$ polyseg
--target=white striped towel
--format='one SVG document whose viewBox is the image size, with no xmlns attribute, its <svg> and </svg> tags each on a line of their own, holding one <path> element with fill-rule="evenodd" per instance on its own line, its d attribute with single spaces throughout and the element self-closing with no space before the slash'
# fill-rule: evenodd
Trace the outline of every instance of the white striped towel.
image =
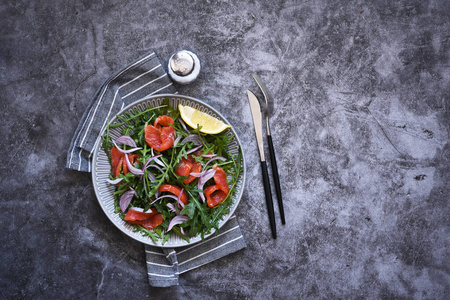
<svg viewBox="0 0 450 300">
<path fill-rule="evenodd" d="M 151 286 L 164 287 L 178 285 L 179 275 L 242 249 L 246 247 L 245 241 L 241 232 L 239 225 L 235 216 L 232 216 L 222 227 L 217 234 L 214 234 L 204 241 L 188 246 L 177 248 L 160 248 L 147 245 L 145 247 L 147 264 L 148 278 Z"/>
<path fill-rule="evenodd" d="M 101 87 L 97 92 L 89 107 L 86 109 L 76 130 L 69 149 L 67 159 L 66 168 L 80 171 L 91 172 L 91 162 L 92 156 L 98 136 L 106 125 L 107 119 L 115 115 L 125 106 L 147 96 L 155 94 L 169 93 L 170 94 L 176 93 L 176 91 L 154 52 L 151 52 L 132 63 L 109 78 Z"/>
<path fill-rule="evenodd" d="M 135 101 L 154 94 L 175 94 L 176 91 L 171 81 L 154 52 L 151 52 L 133 62 L 108 79 L 96 93 L 93 100 L 83 115 L 73 137 L 67 156 L 66 168 L 79 171 L 91 172 L 91 161 L 96 142 L 106 124 L 107 120 L 116 114 L 124 107 Z M 162 248 L 145 245 L 149 284 L 156 287 L 164 287 L 178 285 L 178 275 L 247 247 L 235 216 L 232 216 L 228 221 L 219 231 L 204 241 L 189 246 L 178 248 Z"/>
</svg>

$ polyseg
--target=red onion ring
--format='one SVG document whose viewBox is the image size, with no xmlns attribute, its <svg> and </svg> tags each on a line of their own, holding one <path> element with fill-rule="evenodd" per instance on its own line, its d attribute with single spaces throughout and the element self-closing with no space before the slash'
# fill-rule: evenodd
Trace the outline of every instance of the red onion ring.
<svg viewBox="0 0 450 300">
<path fill-rule="evenodd" d="M 176 147 L 180 140 L 181 140 L 182 136 L 183 135 L 178 135 L 174 142 L 173 148 L 174 147 Z"/>
<path fill-rule="evenodd" d="M 130 190 L 123 193 L 119 201 L 120 207 L 123 213 L 125 213 L 126 210 L 131 201 L 131 200 L 136 193 L 134 189 L 130 187 Z"/>
<path fill-rule="evenodd" d="M 218 159 L 222 161 L 226 161 L 226 158 L 221 156 L 217 156 L 212 158 L 205 164 L 204 169 L 205 169 L 209 163 L 213 161 Z"/>
<path fill-rule="evenodd" d="M 192 172 L 188 175 L 194 176 L 192 177 L 197 177 L 197 178 L 202 176 L 204 173 L 204 171 L 199 173 L 193 172 Z"/>
<path fill-rule="evenodd" d="M 184 190 L 184 188 L 182 188 L 180 193 L 178 197 L 177 198 L 177 204 L 178 208 L 182 208 L 180 209 L 184 208 L 185 205 L 184 204 L 180 199 L 181 199 L 181 196 Z"/>
<path fill-rule="evenodd" d="M 129 160 L 128 155 L 125 155 L 125 158 L 127 166 L 130 172 L 136 175 L 143 175 L 144 173 L 144 171 L 137 168 L 132 165 Z"/>
<path fill-rule="evenodd" d="M 164 174 L 164 172 L 159 166 L 155 165 L 148 165 L 150 166 L 146 166 L 148 167 L 146 168 L 153 167 L 157 169 L 163 174 Z"/>
<path fill-rule="evenodd" d="M 119 147 L 114 141 L 112 141 L 116 148 L 121 152 L 125 154 L 127 154 L 135 151 L 138 150 L 142 149 L 141 147 L 133 148 L 128 150 L 124 150 Z"/>
<path fill-rule="evenodd" d="M 162 154 L 150 157 L 144 165 L 142 169 L 143 172 L 146 168 L 147 168 L 149 163 L 156 158 L 163 155 L 160 155 Z M 142 174 L 140 177 L 140 180 L 142 180 Z M 157 180 L 155 179 L 157 178 L 153 179 L 153 180 Z"/>
<path fill-rule="evenodd" d="M 131 207 L 128 209 L 130 209 L 144 213 L 151 213 L 154 211 L 151 209 L 146 210 L 148 211 L 144 211 L 144 209 L 139 207 Z"/>
<path fill-rule="evenodd" d="M 190 150 L 186 152 L 186 154 L 190 154 L 202 148 L 204 146 L 201 145 L 197 147 Z"/>
<path fill-rule="evenodd" d="M 216 171 L 215 169 L 211 169 L 209 170 L 204 172 L 204 174 L 199 178 L 198 185 L 198 190 L 203 190 L 203 187 L 205 183 L 213 177 Z M 203 192 L 199 192 L 200 197 L 204 204 L 205 200 L 206 200 Z"/>
<path fill-rule="evenodd" d="M 190 132 L 187 128 L 184 122 L 181 118 L 178 118 L 179 123 L 180 123 L 184 130 L 188 133 L 190 133 Z"/>
<path fill-rule="evenodd" d="M 126 135 L 125 135 L 116 139 L 116 140 L 117 143 L 121 143 L 132 147 L 137 147 L 136 143 L 135 142 L 130 136 Z"/>
<path fill-rule="evenodd" d="M 111 184 L 114 185 L 122 181 L 124 178 L 117 178 L 114 180 L 107 179 L 106 181 Z"/>
<path fill-rule="evenodd" d="M 171 211 L 175 213 L 177 214 L 175 215 L 179 215 L 178 209 L 171 203 L 167 203 L 166 205 L 169 209 L 169 211 Z"/>
<path fill-rule="evenodd" d="M 158 154 L 160 155 L 155 155 L 149 158 L 144 165 L 142 170 L 146 169 L 147 168 L 149 163 L 153 160 L 157 159 L 157 158 L 162 156 L 162 154 Z"/>
<path fill-rule="evenodd" d="M 164 163 L 160 160 L 157 158 L 154 159 L 157 164 L 163 167 L 166 167 Z M 153 148 L 151 148 L 151 152 L 152 156 L 155 156 L 153 150 Z"/>
<path fill-rule="evenodd" d="M 164 195 L 162 196 L 161 196 L 155 199 L 155 200 L 150 203 L 150 205 L 163 198 L 170 198 L 175 200 L 179 200 L 178 199 L 176 196 L 172 195 Z"/>
<path fill-rule="evenodd" d="M 183 145 L 189 142 L 191 142 L 198 146 L 198 145 L 202 145 L 202 141 L 199 135 L 197 134 L 190 134 L 181 141 L 180 144 Z"/>
<path fill-rule="evenodd" d="M 168 227 L 167 232 L 171 230 L 173 227 L 173 226 L 184 223 L 185 222 L 190 219 L 188 218 L 190 217 L 183 215 L 177 215 L 179 216 L 175 216 L 170 222 Z"/>
</svg>

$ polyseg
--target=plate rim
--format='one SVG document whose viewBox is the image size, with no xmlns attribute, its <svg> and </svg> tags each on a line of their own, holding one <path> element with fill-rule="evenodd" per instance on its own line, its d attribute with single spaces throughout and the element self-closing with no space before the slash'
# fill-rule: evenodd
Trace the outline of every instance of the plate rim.
<svg viewBox="0 0 450 300">
<path fill-rule="evenodd" d="M 196 102 L 208 108 L 216 114 L 229 125 L 231 126 L 229 129 L 232 133 L 243 154 L 242 145 L 237 133 L 231 123 L 218 111 L 210 105 L 197 98 L 180 94 L 156 94 L 135 101 L 124 107 L 112 117 L 108 123 L 100 132 L 97 138 L 91 163 L 92 167 L 91 177 L 93 186 L 97 201 L 105 214 L 111 223 L 124 234 L 137 241 L 147 245 L 165 248 L 172 248 L 183 247 L 193 245 L 202 241 L 200 235 L 193 237 L 189 243 L 182 239 L 184 243 L 179 245 L 163 245 L 158 239 L 158 242 L 154 242 L 150 237 L 145 237 L 141 234 L 135 236 L 133 231 L 126 230 L 114 221 L 111 214 L 107 211 L 105 206 L 100 202 L 100 193 L 95 183 L 96 181 L 95 177 L 96 173 L 94 165 L 98 158 L 99 153 L 101 150 L 101 137 L 103 136 L 107 126 L 115 121 L 119 115 L 133 107 L 147 101 L 151 101 L 153 99 L 169 97 L 170 98 L 180 98 Z M 230 211 L 221 222 L 219 229 L 224 226 L 233 215 L 239 204 L 243 196 L 246 178 L 246 163 L 245 156 L 242 154 L 242 166 L 243 172 L 241 173 L 242 179 L 242 187 L 239 191 L 234 201 L 237 201 L 236 205 L 232 205 Z M 204 236 L 205 240 L 216 233 L 216 229 L 212 228 L 211 233 Z"/>
</svg>

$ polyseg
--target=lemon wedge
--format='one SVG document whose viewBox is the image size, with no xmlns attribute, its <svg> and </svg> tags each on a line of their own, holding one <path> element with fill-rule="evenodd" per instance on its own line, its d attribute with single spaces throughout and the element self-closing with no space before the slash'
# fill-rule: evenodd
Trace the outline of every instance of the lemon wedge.
<svg viewBox="0 0 450 300">
<path fill-rule="evenodd" d="M 193 128 L 197 128 L 198 125 L 201 126 L 200 132 L 210 134 L 217 134 L 232 126 L 227 125 L 220 120 L 205 113 L 191 107 L 179 104 L 178 108 L 180 112 L 180 115 L 184 122 Z"/>
</svg>

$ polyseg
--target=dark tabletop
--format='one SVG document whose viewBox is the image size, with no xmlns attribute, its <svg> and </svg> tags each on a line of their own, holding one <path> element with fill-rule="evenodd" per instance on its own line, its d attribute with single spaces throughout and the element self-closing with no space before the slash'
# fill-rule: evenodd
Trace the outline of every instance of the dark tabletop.
<svg viewBox="0 0 450 300">
<path fill-rule="evenodd" d="M 449 173 L 450 163 L 449 131 L 450 127 L 450 1 L 268 1 L 175 1 L 6 1 L 0 3 L 1 190 L 0 213 L 3 229 L 0 241 L 0 298 L 53 299 L 69 298 L 134 299 L 220 299 L 394 298 L 441 299 L 449 297 L 450 267 Z M 222 113 L 237 130 L 247 163 L 247 177 L 244 194 L 236 213 L 247 244 L 245 249 L 181 275 L 180 285 L 172 288 L 153 288 L 148 285 L 144 247 L 115 228 L 98 205 L 89 174 L 65 170 L 66 152 L 77 124 L 96 91 L 111 74 L 153 49 L 165 67 L 171 54 L 182 49 L 194 51 L 202 62 L 202 72 L 195 82 L 186 86 L 175 85 L 179 93 L 202 99 Z M 286 225 L 281 225 L 278 208 L 275 204 L 278 232 L 277 240 L 271 238 L 253 124 L 245 91 L 249 89 L 262 96 L 251 76 L 254 71 L 259 74 L 274 96 L 271 126 L 277 156 L 286 213 Z"/>
</svg>

